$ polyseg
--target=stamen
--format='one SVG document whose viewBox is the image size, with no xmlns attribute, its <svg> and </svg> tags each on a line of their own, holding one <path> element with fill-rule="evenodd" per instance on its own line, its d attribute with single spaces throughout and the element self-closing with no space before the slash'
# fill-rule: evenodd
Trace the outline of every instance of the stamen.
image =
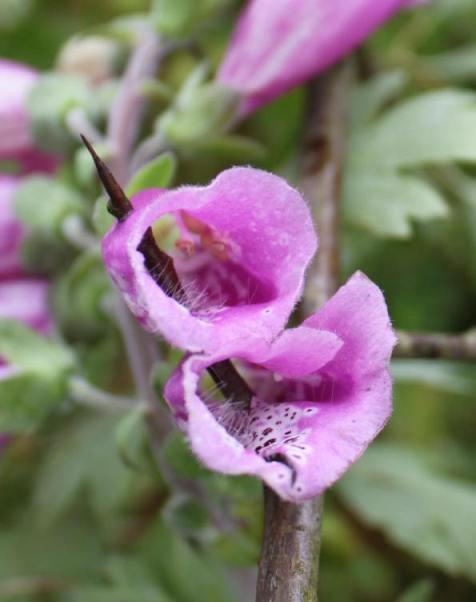
<svg viewBox="0 0 476 602">
<path fill-rule="evenodd" d="M 125 220 L 129 214 L 133 211 L 133 207 L 131 203 L 107 166 L 100 158 L 97 154 L 92 145 L 85 136 L 81 134 L 81 138 L 92 158 L 95 164 L 98 175 L 109 197 L 109 201 L 107 207 L 108 211 L 120 221 Z"/>
</svg>

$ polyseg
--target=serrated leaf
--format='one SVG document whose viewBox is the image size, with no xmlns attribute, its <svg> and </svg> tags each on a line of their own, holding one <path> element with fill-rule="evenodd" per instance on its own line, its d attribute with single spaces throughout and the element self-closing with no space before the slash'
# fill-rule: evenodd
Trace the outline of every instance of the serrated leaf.
<svg viewBox="0 0 476 602">
<path fill-rule="evenodd" d="M 349 152 L 350 164 L 360 167 L 387 168 L 413 167 L 424 164 L 458 161 L 476 161 L 476 137 L 473 133 L 476 129 L 476 95 L 471 92 L 448 89 L 426 93 L 400 103 L 385 113 L 370 126 L 355 133 L 351 140 Z"/>
<path fill-rule="evenodd" d="M 345 218 L 347 222 L 369 230 L 381 236 L 388 236 L 398 238 L 408 238 L 412 232 L 411 224 L 413 220 L 425 221 L 445 217 L 448 213 L 448 209 L 444 200 L 438 191 L 422 180 L 412 176 L 404 176 L 392 171 L 375 171 L 360 169 L 351 167 L 345 177 L 343 193 Z"/>
<path fill-rule="evenodd" d="M 439 568 L 449 574 L 464 576 L 476 582 L 476 486 L 459 480 L 440 475 L 414 450 L 402 446 L 381 444 L 373 446 L 337 487 L 345 503 L 369 525 L 381 529 L 392 542 L 423 561 Z"/>
<path fill-rule="evenodd" d="M 126 190 L 127 196 L 132 196 L 138 192 L 148 188 L 169 188 L 172 182 L 177 168 L 175 155 L 170 152 L 164 152 L 159 157 L 142 167 L 133 177 L 127 186 Z"/>
</svg>

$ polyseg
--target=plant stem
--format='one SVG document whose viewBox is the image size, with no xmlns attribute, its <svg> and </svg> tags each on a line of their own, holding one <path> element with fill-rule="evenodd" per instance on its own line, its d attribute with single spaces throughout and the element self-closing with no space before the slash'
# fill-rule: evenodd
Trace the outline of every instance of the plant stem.
<svg viewBox="0 0 476 602">
<path fill-rule="evenodd" d="M 420 332 L 410 332 L 398 331 L 397 334 L 399 342 L 394 351 L 393 357 L 400 358 L 416 358 L 443 359 L 472 362 L 476 362 L 476 329 L 472 329 L 465 333 L 461 334 L 430 333 Z"/>
<path fill-rule="evenodd" d="M 320 235 L 320 249 L 309 270 L 307 287 L 304 294 L 303 305 L 305 313 L 312 313 L 335 292 L 339 281 L 338 203 L 340 194 L 346 114 L 350 77 L 350 70 L 344 65 L 320 77 L 310 89 L 312 104 L 304 146 L 301 187 L 305 196 L 311 204 L 311 210 Z M 284 503 L 274 492 L 265 487 L 265 507 L 263 544 L 259 569 L 256 602 L 317 602 L 317 594 L 323 497 L 319 496 L 301 504 Z"/>
</svg>

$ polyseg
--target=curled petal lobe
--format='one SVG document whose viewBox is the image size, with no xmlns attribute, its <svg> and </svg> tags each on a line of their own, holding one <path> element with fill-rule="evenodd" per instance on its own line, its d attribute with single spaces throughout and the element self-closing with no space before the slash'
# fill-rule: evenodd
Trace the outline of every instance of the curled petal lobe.
<svg viewBox="0 0 476 602">
<path fill-rule="evenodd" d="M 301 292 L 305 269 L 316 249 L 317 242 L 308 208 L 299 193 L 277 176 L 251 168 L 232 168 L 219 175 L 208 187 L 189 186 L 170 191 L 147 190 L 131 200 L 135 209 L 126 220 L 115 225 L 103 241 L 103 255 L 107 269 L 135 315 L 149 331 L 161 334 L 172 344 L 190 351 L 213 351 L 236 339 L 254 336 L 270 341 L 282 330 Z M 138 249 L 148 227 L 152 227 L 157 244 L 171 257 L 181 286 L 176 290 L 164 290 L 154 281 L 144 263 L 144 257 Z"/>
<path fill-rule="evenodd" d="M 217 76 L 219 82 L 238 91 L 242 97 L 241 114 L 245 115 L 295 86 L 300 84 L 338 60 L 360 43 L 399 9 L 413 4 L 408 0 L 250 0 L 239 21 Z"/>
<path fill-rule="evenodd" d="M 374 284 L 358 272 L 304 326 L 283 334 L 266 348 L 250 339 L 246 345 L 236 340 L 234 349 L 207 355 L 192 354 L 182 362 L 165 389 L 165 396 L 180 427 L 184 430 L 192 449 L 202 462 L 211 469 L 230 474 L 252 474 L 262 479 L 284 499 L 295 502 L 313 497 L 334 483 L 363 452 L 384 426 L 391 413 L 391 381 L 388 370 L 389 359 L 395 340 L 382 294 Z M 205 375 L 207 366 L 223 359 L 232 359 L 255 393 L 250 408 L 241 403 L 217 400 L 216 388 L 208 386 Z M 284 361 L 286 345 L 289 351 L 289 365 Z M 290 366 L 299 366 L 299 357 L 304 367 L 301 371 Z M 314 330 L 315 339 L 307 335 Z"/>
</svg>

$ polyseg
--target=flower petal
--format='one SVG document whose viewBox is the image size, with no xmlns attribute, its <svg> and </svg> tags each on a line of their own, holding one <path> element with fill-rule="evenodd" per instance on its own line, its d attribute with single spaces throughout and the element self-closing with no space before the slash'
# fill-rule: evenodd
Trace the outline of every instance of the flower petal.
<svg viewBox="0 0 476 602">
<path fill-rule="evenodd" d="M 331 332 L 301 326 L 294 329 L 287 329 L 273 342 L 267 355 L 259 360 L 260 365 L 286 378 L 296 378 L 305 376 L 317 371 L 333 359 L 343 344 L 343 340 Z M 250 361 L 256 361 L 256 353 L 248 356 Z"/>
<path fill-rule="evenodd" d="M 271 341 L 284 326 L 301 292 L 305 269 L 316 249 L 317 242 L 309 211 L 302 197 L 281 178 L 253 168 L 232 168 L 222 173 L 207 187 L 184 187 L 168 192 L 143 192 L 140 205 L 124 222 L 116 224 L 103 240 L 103 254 L 107 268 L 130 308 L 146 329 L 161 334 L 173 345 L 192 351 L 210 351 L 222 348 L 233 340 L 252 336 Z M 247 301 L 213 306 L 208 314 L 199 313 L 172 298 L 156 284 L 144 266 L 144 258 L 137 249 L 147 228 L 166 215 L 179 218 L 185 211 L 191 229 L 200 230 L 195 224 L 204 224 L 224 236 L 234 255 L 234 263 L 215 262 L 213 270 L 197 271 L 191 295 L 200 297 L 200 287 L 223 278 L 226 286 L 244 287 Z"/>
<path fill-rule="evenodd" d="M 326 368 L 326 370 L 337 376 L 349 374 L 361 376 L 367 374 L 377 372 L 387 366 L 396 340 L 395 334 L 392 328 L 385 300 L 380 289 L 361 272 L 356 272 L 323 307 L 305 321 L 303 325 L 314 329 L 331 331 L 344 340 L 345 344 L 331 363 Z"/>
</svg>

